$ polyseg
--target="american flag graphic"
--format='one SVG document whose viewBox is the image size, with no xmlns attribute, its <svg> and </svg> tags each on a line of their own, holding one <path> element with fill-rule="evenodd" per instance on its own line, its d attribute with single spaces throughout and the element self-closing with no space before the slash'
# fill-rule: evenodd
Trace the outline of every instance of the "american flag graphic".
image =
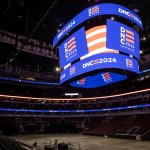
<svg viewBox="0 0 150 150">
<path fill-rule="evenodd" d="M 129 59 L 126 59 L 126 66 L 130 68 L 133 68 L 133 61 Z"/>
<path fill-rule="evenodd" d="M 97 26 L 90 29 L 86 31 L 86 36 L 88 48 L 89 52 L 99 49 L 103 47 L 106 47 L 106 26 L 104 25 L 102 26 Z"/>
<path fill-rule="evenodd" d="M 89 16 L 91 16 L 99 13 L 100 9 L 99 10 L 99 6 L 95 6 L 91 8 L 87 11 L 89 12 Z"/>
<path fill-rule="evenodd" d="M 88 54 L 81 57 L 81 60 L 96 54 L 103 53 L 120 53 L 116 50 L 108 49 L 106 47 L 106 25 L 100 25 L 102 26 L 97 26 L 90 29 L 86 31 L 86 36 L 88 49 L 89 53 Z"/>
<path fill-rule="evenodd" d="M 70 68 L 70 76 L 74 74 L 76 70 L 75 66 L 74 66 Z"/>
<path fill-rule="evenodd" d="M 83 78 L 79 80 L 78 79 L 77 84 L 84 85 L 86 80 L 86 78 Z"/>
<path fill-rule="evenodd" d="M 76 48 L 76 44 L 75 37 L 73 37 L 67 42 L 67 46 L 68 52 L 72 52 L 71 51 Z"/>
<path fill-rule="evenodd" d="M 102 76 L 103 79 L 105 83 L 111 82 L 112 80 L 112 78 L 109 72 L 105 72 L 107 73 L 103 73 Z"/>
<path fill-rule="evenodd" d="M 133 32 L 126 29 L 125 32 L 126 39 L 125 40 L 130 43 L 134 44 L 134 33 Z"/>
</svg>

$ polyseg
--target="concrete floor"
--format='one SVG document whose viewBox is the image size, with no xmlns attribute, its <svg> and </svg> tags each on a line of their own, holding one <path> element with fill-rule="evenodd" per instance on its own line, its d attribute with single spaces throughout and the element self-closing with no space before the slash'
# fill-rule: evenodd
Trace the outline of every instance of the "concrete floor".
<svg viewBox="0 0 150 150">
<path fill-rule="evenodd" d="M 40 149 L 41 150 L 43 150 L 44 144 L 44 143 L 48 143 L 51 139 L 54 143 L 54 139 L 58 139 L 58 141 L 63 141 L 61 140 L 67 141 L 71 141 L 76 143 L 74 144 L 78 143 L 80 144 L 81 150 L 150 150 L 150 142 L 148 141 L 140 141 L 124 139 L 110 138 L 106 138 L 98 136 L 92 136 L 76 134 L 35 134 L 31 135 L 21 135 L 13 136 L 12 138 L 16 140 L 20 141 L 29 145 L 32 145 L 35 141 L 37 142 Z"/>
</svg>

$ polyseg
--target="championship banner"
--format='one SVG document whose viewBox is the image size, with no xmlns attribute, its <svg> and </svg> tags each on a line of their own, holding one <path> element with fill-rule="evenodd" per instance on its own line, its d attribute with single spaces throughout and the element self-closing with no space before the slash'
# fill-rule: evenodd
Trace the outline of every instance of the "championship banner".
<svg viewBox="0 0 150 150">
<path fill-rule="evenodd" d="M 2 30 L 0 30 L 0 42 L 5 43 L 12 45 L 15 45 L 16 41 L 16 34 Z"/>
<path fill-rule="evenodd" d="M 30 53 L 37 55 L 43 56 L 44 57 L 53 58 L 58 60 L 58 55 L 57 57 L 51 49 L 50 51 L 50 47 L 47 46 L 45 42 L 42 42 L 38 40 L 34 39 L 29 39 L 28 43 L 26 44 L 22 50 L 22 51 Z M 19 34 L 17 42 L 17 46 L 16 49 L 19 50 L 20 50 L 22 46 L 25 39 L 25 37 L 20 35 Z"/>
</svg>

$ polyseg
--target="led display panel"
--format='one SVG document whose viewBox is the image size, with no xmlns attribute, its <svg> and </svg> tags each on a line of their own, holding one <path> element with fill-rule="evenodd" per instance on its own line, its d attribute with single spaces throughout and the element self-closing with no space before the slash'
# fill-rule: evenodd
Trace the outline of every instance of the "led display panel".
<svg viewBox="0 0 150 150">
<path fill-rule="evenodd" d="M 89 22 L 91 18 L 103 15 L 115 15 L 123 17 L 122 19 L 129 21 L 129 20 L 137 25 L 143 29 L 142 21 L 139 16 L 130 10 L 124 7 L 117 4 L 109 3 L 104 3 L 92 6 L 84 10 L 68 22 L 60 31 L 55 37 L 53 41 L 53 48 L 58 44 L 59 50 L 61 71 L 60 76 L 60 84 L 64 83 L 68 83 L 72 86 L 86 88 L 92 88 L 104 86 L 110 84 L 124 80 L 131 76 L 139 74 L 138 58 L 140 60 L 140 56 L 139 49 L 140 51 L 139 40 L 139 34 L 135 30 L 128 26 L 122 23 L 112 20 L 105 18 L 106 22 L 102 25 L 88 27 L 83 25 L 84 21 L 89 20 Z M 67 37 L 63 40 L 61 40 L 67 33 Z M 78 25 L 82 26 L 82 28 L 76 28 Z M 70 31 L 72 31 L 72 34 L 68 34 Z M 61 43 L 57 43 L 61 41 Z M 76 31 L 74 29 L 75 27 Z"/>
<path fill-rule="evenodd" d="M 83 88 L 95 88 L 108 85 L 109 84 L 113 84 L 113 83 L 121 81 L 127 79 L 127 76 L 124 75 L 111 72 L 103 72 L 96 74 L 97 75 L 89 76 L 85 77 L 71 83 L 69 84 L 72 86 Z"/>
<path fill-rule="evenodd" d="M 72 65 L 66 69 L 61 72 L 60 83 L 62 83 L 70 79 L 78 76 L 88 72 L 89 74 L 92 71 L 100 69 L 106 69 L 113 68 L 131 71 L 136 73 L 139 74 L 138 60 L 137 62 L 137 60 L 125 55 L 119 54 L 100 54 L 102 55 L 97 54 L 80 61 Z"/>
<path fill-rule="evenodd" d="M 54 38 L 53 43 L 53 47 L 56 46 L 56 45 L 62 38 L 63 37 L 69 32 L 76 27 L 85 21 L 91 18 L 102 15 L 117 15 L 125 18 L 133 22 L 143 29 L 142 21 L 141 20 L 139 16 L 132 11 L 120 5 L 111 3 L 105 3 L 103 4 L 98 4 L 90 7 L 84 10 L 80 13 L 77 15 L 66 24 Z"/>
<path fill-rule="evenodd" d="M 85 30 L 83 26 L 82 28 L 78 30 L 78 31 L 73 34 L 62 43 L 59 47 L 60 62 L 60 66 L 63 67 L 75 60 L 88 53 L 88 51 L 86 39 Z"/>
<path fill-rule="evenodd" d="M 132 55 L 139 59 L 140 59 L 140 55 L 139 50 L 140 50 L 139 41 L 139 36 L 137 32 L 131 28 L 123 24 L 113 20 L 107 20 L 107 38 L 106 47 L 112 49 L 118 50 L 122 52 L 126 53 L 130 55 Z"/>
<path fill-rule="evenodd" d="M 76 60 L 80 58 L 80 60 L 90 57 L 97 54 L 104 53 L 119 53 L 119 51 L 133 56 L 139 59 L 140 59 L 139 49 L 139 37 L 138 33 L 129 27 L 123 24 L 116 21 L 111 20 L 107 20 L 107 25 L 101 25 L 93 27 L 85 31 L 84 27 L 83 27 L 77 31 L 68 38 L 59 46 L 60 64 L 61 68 L 65 67 L 66 66 Z"/>
</svg>

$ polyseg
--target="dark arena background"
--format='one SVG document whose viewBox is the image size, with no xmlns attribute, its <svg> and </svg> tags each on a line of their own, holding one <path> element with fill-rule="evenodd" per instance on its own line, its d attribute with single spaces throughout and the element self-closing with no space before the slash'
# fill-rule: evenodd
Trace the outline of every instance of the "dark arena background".
<svg viewBox="0 0 150 150">
<path fill-rule="evenodd" d="M 146 0 L 142 1 L 138 0 L 122 1 L 124 0 L 43 0 L 1 0 L 0 3 L 0 150 L 101 150 L 150 150 L 150 62 L 150 1 Z"/>
</svg>

